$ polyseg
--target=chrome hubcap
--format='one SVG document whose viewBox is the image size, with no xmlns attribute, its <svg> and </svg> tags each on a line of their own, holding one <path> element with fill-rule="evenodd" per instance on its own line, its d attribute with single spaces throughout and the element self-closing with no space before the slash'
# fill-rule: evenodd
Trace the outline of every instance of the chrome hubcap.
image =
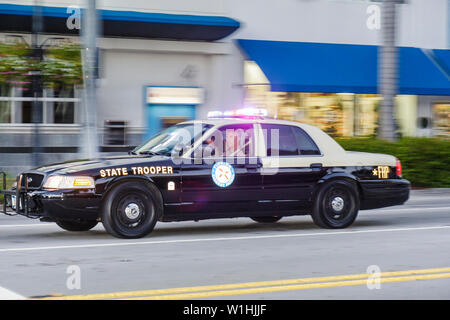
<svg viewBox="0 0 450 320">
<path fill-rule="evenodd" d="M 125 209 L 125 213 L 128 219 L 132 220 L 137 219 L 140 213 L 139 206 L 135 203 L 129 203 Z"/>
<path fill-rule="evenodd" d="M 334 211 L 338 212 L 343 210 L 344 206 L 344 202 L 343 198 L 339 197 L 336 197 L 332 200 L 331 205 Z"/>
</svg>

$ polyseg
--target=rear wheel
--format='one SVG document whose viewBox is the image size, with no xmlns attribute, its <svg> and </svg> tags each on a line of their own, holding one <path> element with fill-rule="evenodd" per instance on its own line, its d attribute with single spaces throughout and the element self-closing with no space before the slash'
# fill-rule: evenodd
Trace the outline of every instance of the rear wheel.
<svg viewBox="0 0 450 320">
<path fill-rule="evenodd" d="M 95 227 L 98 223 L 98 222 L 94 220 L 90 220 L 84 221 L 86 220 L 73 221 L 63 220 L 59 220 L 55 222 L 57 223 L 56 224 L 63 229 L 69 231 L 77 232 L 78 231 L 87 231 Z"/>
<path fill-rule="evenodd" d="M 159 191 L 154 185 L 149 183 L 130 182 L 126 182 L 118 185 L 111 190 L 107 195 L 102 208 L 102 222 L 107 232 L 116 237 L 123 238 L 140 238 L 146 236 L 153 230 L 158 218 L 162 213 L 162 197 Z"/>
<path fill-rule="evenodd" d="M 344 228 L 349 226 L 353 223 L 357 216 L 359 208 L 359 197 L 356 185 L 354 183 L 344 180 L 335 180 L 326 183 L 322 186 L 317 195 L 314 205 L 312 216 L 314 222 L 319 226 L 323 228 Z"/>
<path fill-rule="evenodd" d="M 260 217 L 251 217 L 251 219 L 257 222 L 262 223 L 274 223 L 280 220 L 283 217 L 275 216 L 262 216 Z"/>
</svg>

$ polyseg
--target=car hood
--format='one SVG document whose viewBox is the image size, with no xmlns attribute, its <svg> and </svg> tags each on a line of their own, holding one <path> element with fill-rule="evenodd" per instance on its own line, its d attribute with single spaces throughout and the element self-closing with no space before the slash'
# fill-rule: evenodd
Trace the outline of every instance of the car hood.
<svg viewBox="0 0 450 320">
<path fill-rule="evenodd" d="M 98 171 L 99 169 L 115 167 L 126 167 L 139 164 L 145 164 L 147 165 L 167 163 L 168 162 L 173 163 L 168 156 L 157 156 L 125 155 L 123 156 L 115 156 L 92 159 L 86 159 L 70 161 L 48 165 L 35 168 L 32 171 L 42 172 L 48 175 L 51 174 L 61 174 L 88 173 L 91 171 Z"/>
</svg>

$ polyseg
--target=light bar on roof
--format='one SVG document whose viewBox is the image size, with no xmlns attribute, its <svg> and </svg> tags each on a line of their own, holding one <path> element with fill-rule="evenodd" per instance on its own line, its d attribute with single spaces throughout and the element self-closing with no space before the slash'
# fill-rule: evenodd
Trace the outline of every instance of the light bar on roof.
<svg viewBox="0 0 450 320">
<path fill-rule="evenodd" d="M 227 110 L 229 111 L 224 111 L 223 114 L 224 117 L 232 117 L 236 116 L 236 111 L 234 110 Z"/>
<path fill-rule="evenodd" d="M 266 109 L 249 107 L 250 108 L 245 108 L 234 110 L 230 110 L 222 112 L 220 111 L 212 111 L 208 112 L 208 118 L 242 118 L 263 117 L 267 117 L 268 113 Z"/>
<path fill-rule="evenodd" d="M 245 108 L 237 110 L 236 111 L 236 116 L 253 116 L 266 117 L 267 115 L 267 110 L 259 108 L 255 108 L 249 107 L 250 108 Z"/>
<path fill-rule="evenodd" d="M 207 118 L 219 118 L 223 117 L 223 113 L 220 111 L 209 111 L 207 115 Z"/>
</svg>

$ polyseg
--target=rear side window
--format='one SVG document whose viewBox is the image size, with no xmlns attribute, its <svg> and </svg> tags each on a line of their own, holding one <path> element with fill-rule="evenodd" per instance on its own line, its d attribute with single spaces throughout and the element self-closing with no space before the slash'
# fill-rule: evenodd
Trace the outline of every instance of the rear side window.
<svg viewBox="0 0 450 320">
<path fill-rule="evenodd" d="M 299 149 L 300 155 L 320 155 L 320 152 L 317 146 L 307 133 L 305 131 L 298 127 L 292 127 L 296 137 L 298 149 Z"/>
<path fill-rule="evenodd" d="M 320 152 L 318 148 L 311 138 L 307 135 L 305 131 L 298 127 L 286 125 L 266 124 L 260 124 L 263 130 L 267 151 L 267 156 L 281 156 L 304 155 L 320 155 Z"/>
<path fill-rule="evenodd" d="M 285 125 L 265 124 L 261 124 L 263 131 L 267 149 L 267 156 L 280 156 L 299 155 L 297 145 L 296 138 L 293 131 L 292 132 L 291 126 Z"/>
</svg>

